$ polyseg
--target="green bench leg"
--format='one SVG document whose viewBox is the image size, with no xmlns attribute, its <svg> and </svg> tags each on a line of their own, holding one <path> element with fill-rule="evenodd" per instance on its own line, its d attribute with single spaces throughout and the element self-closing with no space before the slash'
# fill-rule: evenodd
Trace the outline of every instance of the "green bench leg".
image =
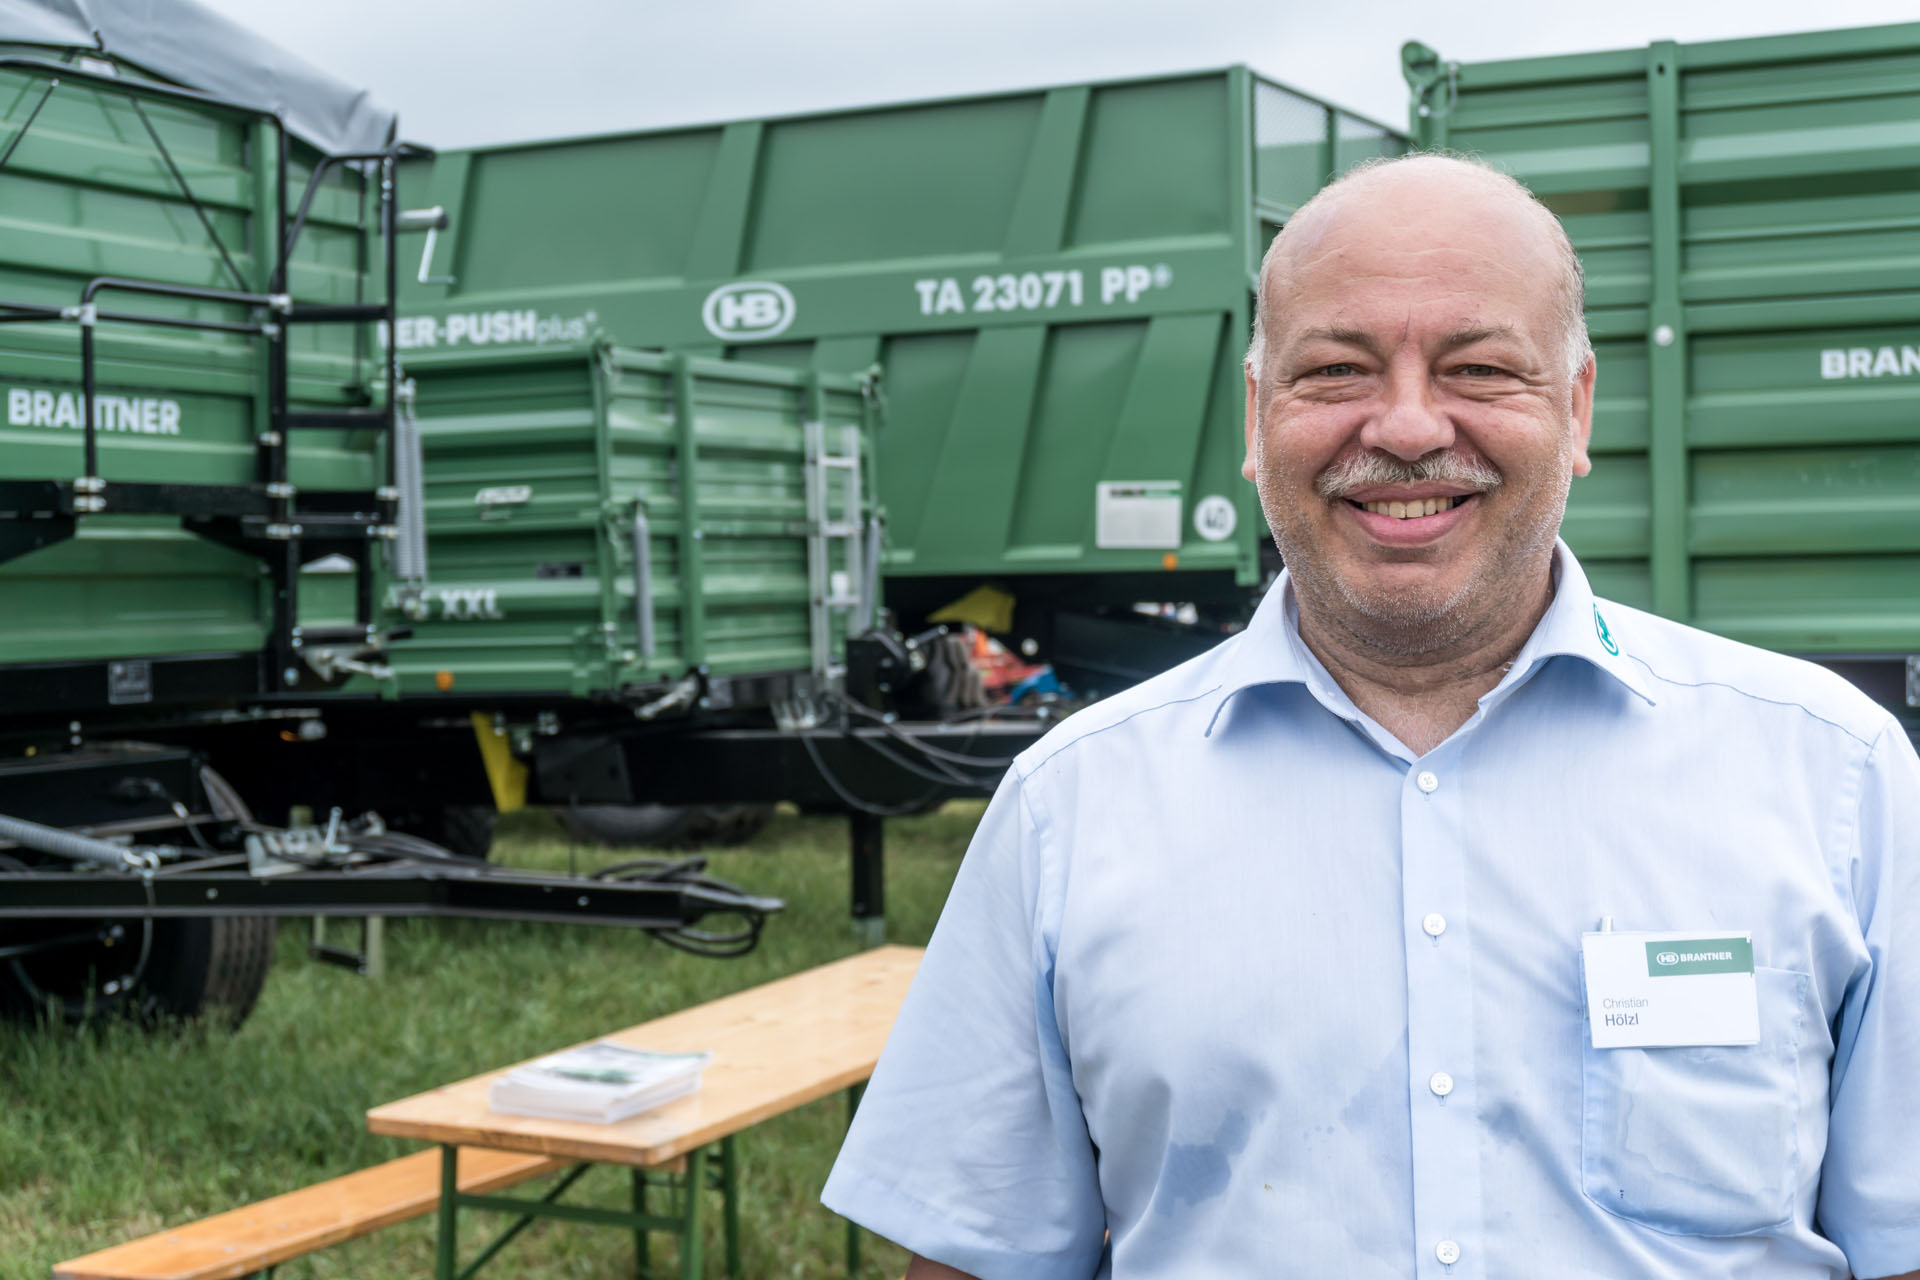
<svg viewBox="0 0 1920 1280">
<path fill-rule="evenodd" d="M 653 1280 L 653 1272 L 650 1254 L 649 1234 L 644 1226 L 635 1226 L 634 1233 L 636 1256 L 636 1274 L 644 1280 Z M 632 1197 L 632 1209 L 637 1217 L 647 1214 L 647 1194 L 648 1184 L 645 1170 L 636 1166 L 631 1169 Z"/>
<path fill-rule="evenodd" d="M 441 1192 L 438 1208 L 438 1227 L 436 1247 L 436 1280 L 455 1280 L 457 1265 L 457 1146 L 442 1144 Z"/>
<path fill-rule="evenodd" d="M 687 1153 L 685 1175 L 668 1181 L 668 1217 L 656 1216 L 649 1211 L 647 1170 L 631 1168 L 631 1212 L 553 1204 L 591 1165 L 579 1164 L 538 1202 L 459 1193 L 457 1186 L 457 1147 L 443 1144 L 435 1271 L 437 1280 L 468 1280 L 536 1217 L 558 1217 L 627 1227 L 635 1237 L 636 1273 L 645 1280 L 654 1280 L 649 1234 L 656 1229 L 679 1237 L 679 1270 L 682 1280 L 702 1280 L 704 1253 L 701 1216 L 704 1194 L 717 1188 L 721 1194 L 727 1271 L 737 1280 L 742 1271 L 738 1160 L 734 1136 L 722 1138 L 713 1154 L 703 1147 Z M 458 1263 L 457 1214 L 463 1204 L 478 1209 L 520 1214 L 520 1218 L 463 1270 Z M 678 1204 L 671 1203 L 677 1189 Z"/>
<path fill-rule="evenodd" d="M 683 1209 L 681 1252 L 681 1280 L 702 1280 L 703 1242 L 700 1219 L 706 1180 L 706 1153 L 704 1148 L 697 1148 L 687 1154 L 687 1167 L 682 1189 Z"/>
<path fill-rule="evenodd" d="M 861 1229 L 853 1220 L 847 1220 L 846 1228 L 847 1274 L 850 1280 L 859 1274 Z M 850 1086 L 847 1091 L 848 1107 L 848 1124 L 849 1130 L 865 1088 L 863 1082 Z"/>
<path fill-rule="evenodd" d="M 738 1173 L 735 1137 L 730 1135 L 722 1139 L 720 1146 L 722 1204 L 727 1275 L 734 1280 L 740 1280 L 742 1272 L 738 1193 Z"/>
</svg>

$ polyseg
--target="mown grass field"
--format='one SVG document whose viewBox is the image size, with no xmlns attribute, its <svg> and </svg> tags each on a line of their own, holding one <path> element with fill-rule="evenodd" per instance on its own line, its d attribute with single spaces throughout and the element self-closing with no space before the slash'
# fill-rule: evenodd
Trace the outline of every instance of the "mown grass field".
<svg viewBox="0 0 1920 1280">
<path fill-rule="evenodd" d="M 712 854 L 711 873 L 787 902 L 752 956 L 724 961 L 688 956 L 631 931 L 475 921 L 391 920 L 386 929 L 386 976 L 377 982 L 306 959 L 307 923 L 282 923 L 275 965 L 254 1016 L 234 1034 L 186 1026 L 151 1033 L 116 1024 L 79 1034 L 0 1023 L 0 1280 L 46 1280 L 52 1263 L 403 1154 L 419 1145 L 367 1135 L 362 1118 L 369 1107 L 841 957 L 859 949 L 849 921 L 845 821 L 783 814 L 749 849 Z M 754 1278 L 844 1275 L 844 1225 L 817 1202 L 845 1124 L 844 1099 L 835 1096 L 751 1130 L 740 1140 L 745 1274 Z M 956 803 L 937 815 L 888 822 L 888 941 L 925 944 L 981 809 Z M 482 1274 L 580 1279 L 632 1275 L 632 1237 L 617 1230 L 547 1222 L 529 1229 Z M 369 1280 L 432 1275 L 432 1220 L 424 1218 L 281 1266 L 277 1280 L 340 1277 Z M 572 845 L 543 811 L 504 821 L 494 859 L 514 865 L 589 869 L 630 855 Z M 568 1196 L 579 1203 L 623 1204 L 628 1185 L 621 1170 L 595 1169 Z M 868 1236 L 861 1277 L 898 1277 L 907 1261 L 901 1250 Z M 721 1272 L 716 1214 L 709 1214 L 709 1274 Z M 461 1232 L 469 1256 L 489 1234 L 483 1218 Z M 655 1247 L 656 1265 L 672 1251 L 664 1238 Z"/>
</svg>

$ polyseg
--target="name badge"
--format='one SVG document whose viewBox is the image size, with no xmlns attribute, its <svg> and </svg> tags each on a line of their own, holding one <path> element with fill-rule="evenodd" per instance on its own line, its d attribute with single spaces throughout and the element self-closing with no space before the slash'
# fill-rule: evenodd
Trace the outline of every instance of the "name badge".
<svg viewBox="0 0 1920 1280">
<path fill-rule="evenodd" d="M 1758 1044 L 1759 1028 L 1751 933 L 1649 932 L 1585 932 L 1582 937 L 1586 998 L 1593 1048 L 1719 1046 Z"/>
</svg>

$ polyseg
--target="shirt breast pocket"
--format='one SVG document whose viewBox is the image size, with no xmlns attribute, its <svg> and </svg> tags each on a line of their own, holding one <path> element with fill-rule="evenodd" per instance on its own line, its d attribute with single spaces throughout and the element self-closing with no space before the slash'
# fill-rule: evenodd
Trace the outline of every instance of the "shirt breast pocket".
<svg viewBox="0 0 1920 1280">
<path fill-rule="evenodd" d="M 1609 1213 L 1673 1235 L 1736 1236 L 1763 1232 L 1789 1219 L 1799 1178 L 1798 1130 L 1801 1104 L 1797 1066 L 1810 988 L 1808 976 L 1787 970 L 1755 968 L 1761 1041 L 1749 1046 L 1605 1049 L 1583 1048 L 1582 1180 L 1585 1195 Z"/>
</svg>

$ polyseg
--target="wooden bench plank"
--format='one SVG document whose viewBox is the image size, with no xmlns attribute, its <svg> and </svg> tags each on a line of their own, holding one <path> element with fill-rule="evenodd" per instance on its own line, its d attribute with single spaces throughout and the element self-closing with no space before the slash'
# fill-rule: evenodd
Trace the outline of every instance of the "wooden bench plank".
<svg viewBox="0 0 1920 1280">
<path fill-rule="evenodd" d="M 432 1211 L 440 1201 L 440 1150 L 430 1149 L 55 1265 L 53 1280 L 234 1280 L 290 1259 Z M 459 1188 L 483 1195 L 567 1166 L 568 1160 L 468 1147 L 459 1152 Z"/>
</svg>

